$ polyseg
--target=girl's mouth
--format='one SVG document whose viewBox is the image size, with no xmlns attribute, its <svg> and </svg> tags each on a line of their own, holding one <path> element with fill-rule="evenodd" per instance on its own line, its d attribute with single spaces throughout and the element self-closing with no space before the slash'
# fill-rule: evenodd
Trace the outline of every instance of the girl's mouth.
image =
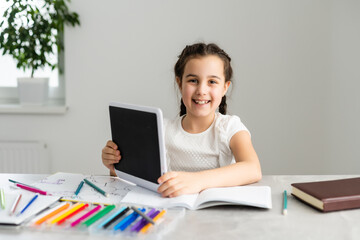
<svg viewBox="0 0 360 240">
<path fill-rule="evenodd" d="M 201 105 L 206 104 L 210 102 L 210 100 L 197 100 L 193 99 L 193 103 L 194 102 L 197 104 Z"/>
</svg>

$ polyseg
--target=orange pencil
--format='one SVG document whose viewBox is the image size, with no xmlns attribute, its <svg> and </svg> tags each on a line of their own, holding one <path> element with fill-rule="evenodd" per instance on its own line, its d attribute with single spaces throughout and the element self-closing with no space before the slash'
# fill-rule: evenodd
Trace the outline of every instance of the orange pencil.
<svg viewBox="0 0 360 240">
<path fill-rule="evenodd" d="M 65 221 L 66 220 L 75 215 L 89 206 L 89 204 L 86 204 L 84 205 L 72 212 L 68 215 L 64 217 L 64 218 L 57 222 L 57 225 L 59 225 Z"/>
<path fill-rule="evenodd" d="M 48 219 L 52 217 L 66 209 L 71 205 L 68 203 L 65 204 L 61 205 L 53 211 L 41 218 L 34 223 L 37 225 L 39 225 Z"/>
<path fill-rule="evenodd" d="M 162 210 L 159 214 L 154 217 L 153 220 L 155 222 L 165 214 L 166 210 Z M 150 223 L 146 224 L 140 231 L 140 232 L 145 233 L 152 224 Z"/>
<path fill-rule="evenodd" d="M 84 205 L 86 204 L 83 203 L 78 203 L 74 205 L 72 205 L 74 206 L 61 215 L 52 220 L 49 221 L 50 224 L 54 224 L 58 222 L 69 215 L 76 211 L 76 210 L 80 208 Z"/>
</svg>

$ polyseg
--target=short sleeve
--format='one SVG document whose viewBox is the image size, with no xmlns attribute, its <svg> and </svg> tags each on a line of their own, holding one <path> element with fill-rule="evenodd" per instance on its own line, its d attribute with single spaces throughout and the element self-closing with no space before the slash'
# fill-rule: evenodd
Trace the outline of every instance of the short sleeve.
<svg viewBox="0 0 360 240">
<path fill-rule="evenodd" d="M 227 144 L 230 144 L 230 141 L 233 136 L 238 132 L 241 131 L 245 131 L 249 133 L 250 137 L 251 137 L 250 131 L 249 131 L 238 116 L 232 115 L 234 116 L 228 116 L 227 123 L 225 123 L 225 127 L 226 137 Z"/>
</svg>

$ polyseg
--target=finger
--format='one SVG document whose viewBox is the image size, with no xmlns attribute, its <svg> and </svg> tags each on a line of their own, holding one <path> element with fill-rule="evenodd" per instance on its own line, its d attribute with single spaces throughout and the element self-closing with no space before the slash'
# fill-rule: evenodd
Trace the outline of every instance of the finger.
<svg viewBox="0 0 360 240">
<path fill-rule="evenodd" d="M 118 147 L 113 141 L 109 140 L 106 145 L 106 146 L 116 150 L 117 148 L 118 150 Z"/>
<path fill-rule="evenodd" d="M 176 186 L 178 186 L 179 180 L 175 178 L 173 178 L 165 182 L 158 188 L 158 192 L 162 194 L 164 197 L 164 193 L 167 192 L 166 196 L 171 193 L 171 192 L 176 190 Z"/>
<path fill-rule="evenodd" d="M 176 184 L 172 185 L 166 189 L 166 190 L 161 193 L 162 197 L 170 197 L 175 196 L 177 192 L 180 192 L 183 187 L 181 184 Z"/>
<path fill-rule="evenodd" d="M 106 147 L 101 151 L 106 154 L 110 154 L 118 156 L 120 156 L 120 152 L 119 150 L 115 150 L 111 148 L 107 147 Z"/>
<path fill-rule="evenodd" d="M 175 178 L 177 176 L 177 172 L 167 172 L 158 179 L 158 183 L 161 184 L 167 181 L 172 178 Z"/>
<path fill-rule="evenodd" d="M 173 192 L 169 195 L 169 198 L 177 197 L 181 195 L 186 194 L 186 190 L 183 188 L 182 188 L 178 190 Z"/>
</svg>

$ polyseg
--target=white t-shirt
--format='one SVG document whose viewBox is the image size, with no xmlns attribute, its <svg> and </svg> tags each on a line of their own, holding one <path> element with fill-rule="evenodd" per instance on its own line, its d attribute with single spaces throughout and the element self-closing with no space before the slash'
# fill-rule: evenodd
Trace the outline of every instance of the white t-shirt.
<svg viewBox="0 0 360 240">
<path fill-rule="evenodd" d="M 250 133 L 238 116 L 224 115 L 216 113 L 214 121 L 208 129 L 203 132 L 196 134 L 192 134 L 185 131 L 181 125 L 182 117 L 178 117 L 173 120 L 165 120 L 165 141 L 167 162 L 169 171 L 186 171 L 191 172 L 212 169 L 228 165 L 235 162 L 234 158 L 229 145 L 231 139 L 234 134 L 240 131 L 246 131 Z"/>
</svg>

